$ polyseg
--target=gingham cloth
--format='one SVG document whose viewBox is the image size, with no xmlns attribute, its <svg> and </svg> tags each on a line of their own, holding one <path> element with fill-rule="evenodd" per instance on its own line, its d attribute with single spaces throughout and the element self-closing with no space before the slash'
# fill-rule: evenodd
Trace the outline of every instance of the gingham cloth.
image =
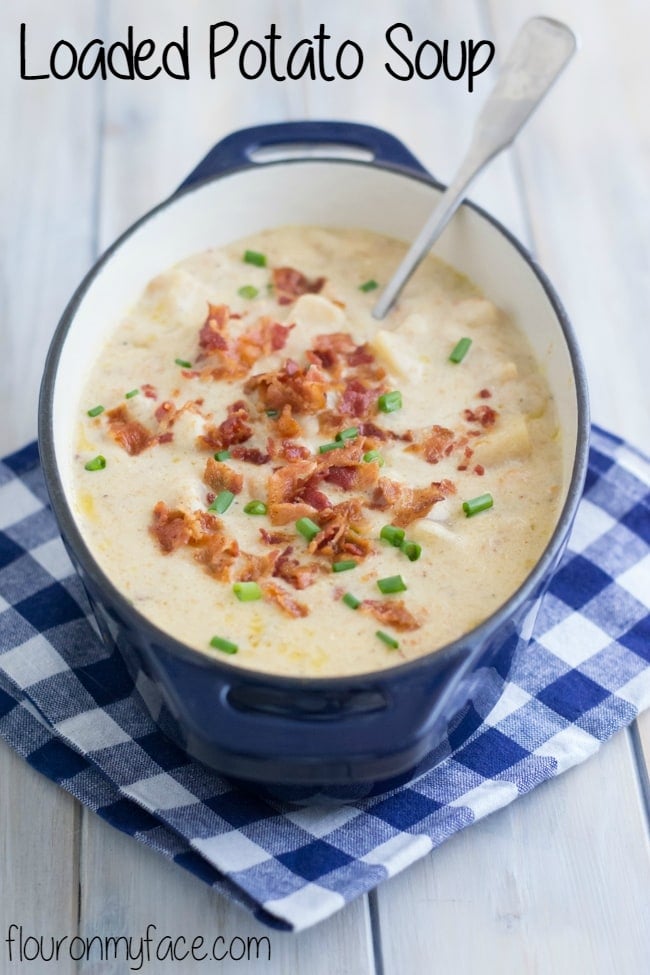
<svg viewBox="0 0 650 975">
<path fill-rule="evenodd" d="M 98 639 L 82 587 L 65 554 L 46 500 L 35 444 L 0 463 L 0 735 L 34 767 L 58 783 L 112 825 L 149 845 L 275 926 L 302 929 L 322 919 L 429 852 L 446 838 L 584 759 L 650 703 L 650 462 L 616 437 L 595 428 L 586 487 L 567 554 L 542 603 L 531 643 L 506 680 L 497 659 L 487 678 L 503 688 L 497 704 L 487 714 L 477 697 L 451 725 L 434 769 L 390 793 L 339 806 L 304 808 L 257 799 L 190 759 L 162 736 L 143 709 L 119 656 L 108 653 Z M 485 698 L 494 701 L 494 683 Z"/>
</svg>

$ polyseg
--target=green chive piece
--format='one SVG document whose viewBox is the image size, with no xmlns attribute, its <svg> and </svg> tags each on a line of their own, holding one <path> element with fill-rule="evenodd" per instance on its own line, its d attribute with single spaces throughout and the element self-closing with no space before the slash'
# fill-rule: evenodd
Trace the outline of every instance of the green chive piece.
<svg viewBox="0 0 650 975">
<path fill-rule="evenodd" d="M 344 441 L 335 441 L 320 445 L 318 449 L 320 454 L 326 453 L 335 449 L 338 449 L 344 446 Z"/>
<path fill-rule="evenodd" d="M 351 427 L 337 433 L 335 439 L 338 441 L 345 441 L 357 438 L 359 434 L 359 430 L 358 427 Z"/>
<path fill-rule="evenodd" d="M 233 592 L 240 601 L 245 602 L 259 600 L 262 596 L 262 592 L 258 584 L 252 581 L 251 581 L 233 583 Z"/>
<path fill-rule="evenodd" d="M 260 500 L 252 500 L 245 505 L 244 510 L 245 513 L 251 515 L 266 515 L 268 509 L 266 504 Z"/>
<path fill-rule="evenodd" d="M 267 259 L 265 254 L 252 250 L 248 249 L 244 251 L 243 260 L 244 262 L 259 267 L 265 267 L 267 263 Z"/>
<path fill-rule="evenodd" d="M 251 300 L 257 297 L 259 293 L 259 289 L 252 285 L 244 285 L 238 289 L 238 294 L 243 298 Z"/>
<path fill-rule="evenodd" d="M 222 514 L 226 512 L 234 499 L 234 495 L 232 491 L 224 490 L 219 493 L 210 505 L 208 509 L 210 511 L 215 511 L 220 514 Z"/>
<path fill-rule="evenodd" d="M 125 399 L 130 399 L 134 397 L 140 393 L 139 387 L 131 390 L 125 394 Z"/>
<path fill-rule="evenodd" d="M 343 561 L 334 562 L 332 565 L 332 572 L 340 572 L 350 570 L 356 568 L 357 564 L 356 560 L 341 560 Z"/>
<path fill-rule="evenodd" d="M 210 641 L 210 646 L 214 648 L 222 651 L 228 654 L 235 654 L 238 650 L 238 645 L 218 636 L 214 636 Z"/>
<path fill-rule="evenodd" d="M 353 594 L 348 592 L 342 598 L 342 602 L 346 604 L 351 609 L 355 610 L 361 605 L 361 601 L 354 596 Z"/>
<path fill-rule="evenodd" d="M 107 463 L 105 457 L 102 455 L 97 455 L 96 457 L 89 461 L 85 465 L 85 470 L 89 471 L 93 471 L 102 470 L 105 468 Z"/>
<path fill-rule="evenodd" d="M 422 550 L 421 546 L 417 543 L 406 540 L 400 545 L 400 549 L 412 563 L 420 558 Z"/>
<path fill-rule="evenodd" d="M 379 286 L 376 280 L 370 278 L 369 280 L 360 285 L 359 288 L 362 292 L 370 292 L 378 288 Z"/>
<path fill-rule="evenodd" d="M 176 358 L 174 363 L 181 367 L 186 369 L 190 369 L 192 364 L 188 361 L 180 358 Z"/>
<path fill-rule="evenodd" d="M 377 585 L 381 592 L 385 594 L 391 594 L 407 590 L 407 587 L 402 578 L 401 575 L 397 575 L 377 580 Z"/>
<path fill-rule="evenodd" d="M 474 515 L 493 506 L 493 498 L 490 493 L 486 493 L 477 497 L 464 502 L 463 503 L 462 507 L 467 517 L 473 516 Z"/>
<path fill-rule="evenodd" d="M 321 531 L 320 527 L 312 520 L 306 516 L 298 520 L 295 524 L 297 531 L 309 542 Z"/>
<path fill-rule="evenodd" d="M 389 524 L 384 526 L 383 526 L 380 532 L 380 538 L 388 542 L 395 547 L 400 547 L 404 541 L 405 535 L 404 529 Z"/>
<path fill-rule="evenodd" d="M 395 638 L 383 631 L 378 630 L 375 635 L 391 649 L 399 649 L 399 642 Z"/>
<path fill-rule="evenodd" d="M 87 415 L 90 417 L 95 417 L 101 414 L 105 409 L 103 405 L 98 405 L 93 408 L 87 411 Z"/>
<path fill-rule="evenodd" d="M 276 409 L 269 409 L 265 411 L 268 418 L 275 419 L 280 415 L 280 411 Z"/>
<path fill-rule="evenodd" d="M 400 409 L 402 406 L 402 396 L 400 391 L 392 391 L 381 395 L 378 399 L 377 404 L 380 411 L 386 413 L 390 413 Z"/>
<path fill-rule="evenodd" d="M 222 462 L 227 460 L 231 458 L 231 454 L 229 450 L 222 450 L 217 452 L 213 455 L 215 460 Z"/>
<path fill-rule="evenodd" d="M 469 338 L 465 337 L 460 339 L 452 351 L 449 357 L 449 361 L 458 364 L 463 360 L 473 341 Z"/>
<path fill-rule="evenodd" d="M 367 463 L 373 462 L 377 462 L 380 467 L 384 466 L 385 461 L 380 452 L 376 450 L 372 450 L 367 452 L 363 456 L 363 461 Z"/>
</svg>

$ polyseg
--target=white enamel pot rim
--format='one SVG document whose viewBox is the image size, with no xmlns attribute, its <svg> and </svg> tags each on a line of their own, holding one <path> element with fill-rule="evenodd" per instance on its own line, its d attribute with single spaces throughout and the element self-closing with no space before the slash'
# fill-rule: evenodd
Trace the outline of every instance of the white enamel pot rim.
<svg viewBox="0 0 650 975">
<path fill-rule="evenodd" d="M 419 227 L 443 187 L 433 179 L 397 165 L 314 157 L 238 165 L 188 186 L 139 219 L 100 258 L 76 290 L 60 320 L 47 356 L 39 407 L 39 445 L 44 474 L 54 513 L 74 559 L 109 605 L 118 607 L 123 619 L 150 642 L 162 644 L 174 654 L 231 678 L 235 671 L 272 687 L 333 690 L 381 679 L 405 678 L 457 660 L 465 673 L 493 631 L 505 623 L 548 577 L 568 536 L 584 485 L 588 455 L 589 413 L 585 373 L 572 327 L 551 283 L 522 245 L 488 213 L 471 203 L 465 203 L 439 241 L 435 252 L 467 272 L 497 304 L 508 306 L 508 281 L 520 291 L 520 312 L 531 306 L 549 334 L 530 334 L 537 354 L 548 355 L 547 367 L 564 373 L 554 389 L 565 434 L 564 499 L 558 523 L 541 557 L 517 591 L 479 626 L 444 648 L 384 670 L 348 677 L 287 677 L 246 670 L 201 653 L 170 637 L 142 616 L 103 573 L 81 535 L 67 496 L 70 482 L 65 463 L 75 416 L 71 388 L 75 361 L 88 366 L 111 322 L 131 303 L 150 278 L 187 254 L 281 223 L 315 223 L 366 227 L 409 239 Z M 94 308 L 95 318 L 107 317 L 99 326 L 100 336 L 87 338 Z"/>
</svg>

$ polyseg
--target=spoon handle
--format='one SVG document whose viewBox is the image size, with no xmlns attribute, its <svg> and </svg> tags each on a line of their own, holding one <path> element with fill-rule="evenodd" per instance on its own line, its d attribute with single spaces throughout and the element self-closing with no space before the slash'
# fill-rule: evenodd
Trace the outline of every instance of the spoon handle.
<svg viewBox="0 0 650 975">
<path fill-rule="evenodd" d="M 575 52 L 577 44 L 575 36 L 567 26 L 551 18 L 537 17 L 527 21 L 520 31 L 500 72 L 496 85 L 476 120 L 469 149 L 459 169 L 378 300 L 372 312 L 376 319 L 383 318 L 410 277 L 444 229 L 463 199 L 468 185 L 490 160 L 511 143 Z"/>
</svg>

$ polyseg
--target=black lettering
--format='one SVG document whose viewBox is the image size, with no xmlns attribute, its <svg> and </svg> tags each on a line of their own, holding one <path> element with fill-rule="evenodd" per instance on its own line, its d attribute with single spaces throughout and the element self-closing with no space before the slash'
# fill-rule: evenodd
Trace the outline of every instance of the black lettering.
<svg viewBox="0 0 650 975">
<path fill-rule="evenodd" d="M 44 937 L 40 937 L 40 957 L 45 961 L 49 961 L 54 958 L 55 948 L 55 944 L 54 937 L 50 937 L 50 942 L 51 950 L 49 955 L 46 955 L 44 947 Z"/>
<path fill-rule="evenodd" d="M 492 42 L 485 40 L 480 41 L 475 47 L 473 40 L 469 40 L 469 61 L 468 84 L 468 89 L 470 93 L 474 91 L 474 78 L 486 70 L 494 58 L 495 50 L 495 46 Z M 476 71 L 474 68 L 475 57 L 483 46 L 488 48 L 488 56 L 482 65 Z"/>
<path fill-rule="evenodd" d="M 218 942 L 222 942 L 225 946 L 225 938 L 220 935 L 214 940 L 212 947 L 212 956 L 214 960 L 221 961 L 225 959 L 228 953 L 227 951 L 220 955 L 216 955 L 216 946 Z"/>
<path fill-rule="evenodd" d="M 7 935 L 5 941 L 8 946 L 9 961 L 12 962 L 13 960 L 13 944 L 15 940 L 14 936 L 12 934 L 12 929 L 18 929 L 18 925 L 11 923 L 8 928 Z"/>
<path fill-rule="evenodd" d="M 242 47 L 239 58 L 239 68 L 241 76 L 249 80 L 254 80 L 260 77 L 263 73 L 266 66 L 266 53 L 264 47 L 257 41 L 250 38 Z M 257 70 L 251 73 L 246 69 L 246 59 L 249 50 L 258 50 L 260 61 Z"/>
<path fill-rule="evenodd" d="M 350 80 L 358 76 L 363 67 L 363 53 L 361 47 L 355 42 L 351 40 L 346 40 L 340 47 L 336 56 L 336 70 L 339 76 L 346 80 Z M 346 74 L 343 69 L 343 57 L 347 47 L 354 49 L 356 53 L 356 66 L 351 73 Z"/>
<path fill-rule="evenodd" d="M 281 39 L 282 35 L 277 32 L 275 23 L 272 23 L 268 34 L 264 35 L 265 39 L 270 41 L 269 48 L 269 64 L 271 75 L 274 80 L 282 82 L 286 80 L 286 76 L 278 72 L 276 60 L 276 41 Z"/>
<path fill-rule="evenodd" d="M 170 957 L 173 961 L 173 945 L 170 936 L 165 935 L 161 939 L 156 948 L 156 960 L 164 960 Z M 161 948 L 164 943 L 167 943 L 165 949 L 164 954 L 160 955 Z"/>
<path fill-rule="evenodd" d="M 304 38 L 293 47 L 289 56 L 287 63 L 287 74 L 290 79 L 295 80 L 299 79 L 308 71 L 312 80 L 316 80 L 314 53 L 311 40 Z M 300 67 L 294 69 L 294 60 L 305 45 L 307 48 L 307 52 Z"/>
<path fill-rule="evenodd" d="M 442 52 L 439 46 L 434 42 L 427 39 L 421 43 L 417 50 L 414 63 L 417 77 L 426 80 L 432 80 L 439 72 L 442 65 Z M 434 69 L 428 74 L 422 69 L 422 60 L 423 52 L 430 47 L 434 49 L 436 56 L 436 61 Z"/>
<path fill-rule="evenodd" d="M 178 946 L 179 942 L 182 942 L 184 946 L 186 943 L 186 938 L 181 935 L 176 938 L 174 942 L 173 947 L 172 955 L 173 959 L 178 961 L 183 960 L 188 957 L 190 952 L 188 948 L 182 956 L 178 950 Z"/>
<path fill-rule="evenodd" d="M 106 53 L 106 58 L 109 69 L 112 75 L 123 80 L 135 80 L 134 63 L 134 50 L 133 27 L 129 26 L 127 32 L 127 42 L 116 42 L 110 45 Z M 120 53 L 124 56 L 124 68 L 121 72 L 119 65 L 115 61 L 115 56 Z M 107 77 L 103 72 L 102 77 Z"/>
<path fill-rule="evenodd" d="M 215 68 L 215 59 L 230 50 L 236 43 L 239 35 L 239 31 L 235 24 L 227 21 L 223 21 L 210 26 L 210 43 L 209 47 L 210 67 L 210 77 L 212 81 L 216 78 Z M 217 31 L 222 27 L 229 28 L 232 32 L 230 41 L 223 47 L 216 49 L 215 44 Z"/>
<path fill-rule="evenodd" d="M 239 936 L 234 936 L 231 941 L 229 948 L 229 955 L 231 959 L 237 961 L 242 960 L 246 952 L 246 945 L 243 939 Z M 233 952 L 233 947 L 236 941 L 237 942 L 241 943 L 241 952 L 237 957 Z"/>
<path fill-rule="evenodd" d="M 163 68 L 159 65 L 153 69 L 152 73 L 146 74 L 141 67 L 141 62 L 149 59 L 153 54 L 155 50 L 155 42 L 151 39 L 145 39 L 138 44 L 134 53 L 134 70 L 137 77 L 143 80 L 150 80 L 157 76 Z"/>
<path fill-rule="evenodd" d="M 57 939 L 56 944 L 56 960 L 58 961 L 59 959 L 62 945 L 68 940 L 68 936 L 66 935 Z"/>
<path fill-rule="evenodd" d="M 107 79 L 106 66 L 106 56 L 102 40 L 97 38 L 88 43 L 83 49 L 79 57 L 78 66 L 78 71 L 79 75 L 82 79 L 87 80 L 91 78 L 99 71 L 103 80 Z M 91 56 L 92 51 L 95 46 L 99 47 L 91 67 L 87 68 L 86 63 Z"/>
<path fill-rule="evenodd" d="M 132 971 L 140 971 L 142 968 L 144 963 L 143 940 L 141 937 L 139 944 L 139 949 L 136 955 L 133 951 L 133 938 L 130 937 L 127 958 L 127 960 L 135 962 L 136 961 L 140 962 L 138 966 L 136 967 L 129 965 L 129 969 Z"/>
<path fill-rule="evenodd" d="M 65 40 L 60 40 L 54 46 L 50 55 L 50 72 L 58 80 L 65 80 L 70 77 L 75 71 L 77 64 L 77 55 L 76 50 L 72 44 Z M 71 62 L 69 69 L 66 73 L 59 73 L 56 67 L 56 62 L 59 50 L 66 49 L 70 52 Z"/>
<path fill-rule="evenodd" d="M 467 61 L 467 45 L 464 40 L 460 42 L 460 48 L 461 52 L 460 65 L 458 73 L 454 75 L 451 70 L 449 63 L 449 41 L 445 40 L 443 44 L 443 53 L 444 75 L 450 80 L 459 80 L 465 72 Z"/>
<path fill-rule="evenodd" d="M 112 946 L 113 950 L 113 957 L 116 961 L 118 957 L 118 944 L 124 942 L 124 949 L 125 959 L 128 959 L 129 946 L 128 939 L 124 936 L 106 936 L 104 940 L 106 958 L 108 961 L 109 953 L 109 946 Z"/>
<path fill-rule="evenodd" d="M 190 80 L 189 55 L 189 28 L 184 25 L 182 33 L 182 42 L 171 41 L 164 48 L 162 54 L 162 64 L 166 72 L 169 76 L 178 80 Z M 174 71 L 170 64 L 170 56 L 175 50 L 178 54 L 180 65 L 180 71 Z"/>
<path fill-rule="evenodd" d="M 32 75 L 27 75 L 26 70 L 26 24 L 21 22 L 20 37 L 20 77 L 24 80 L 41 80 L 49 78 L 50 74 Z M 11 951 L 11 944 L 10 946 L 10 953 Z"/>
<path fill-rule="evenodd" d="M 194 938 L 192 942 L 191 949 L 192 956 L 193 960 L 201 961 L 206 959 L 208 956 L 207 952 L 205 952 L 201 955 L 197 955 L 196 953 L 199 949 L 203 947 L 204 937 L 199 935 Z"/>
<path fill-rule="evenodd" d="M 318 52 L 318 60 L 319 74 L 322 79 L 326 81 L 331 81 L 335 80 L 335 75 L 328 73 L 326 68 L 325 59 L 325 41 L 330 40 L 332 36 L 325 33 L 325 25 L 320 23 L 318 33 L 314 35 L 314 39 L 318 42 L 317 48 Z"/>
<path fill-rule="evenodd" d="M 157 930 L 157 925 L 153 923 L 148 923 L 144 940 L 146 944 L 147 963 L 150 961 L 150 947 L 152 939 L 150 933 L 150 929 Z"/>
<path fill-rule="evenodd" d="M 247 957 L 249 961 L 252 956 L 251 945 L 254 944 L 256 951 L 255 958 L 259 959 L 260 955 L 260 943 L 265 942 L 267 949 L 267 960 L 271 962 L 271 944 L 270 940 L 266 935 L 259 938 L 255 936 L 248 936 L 247 941 Z"/>
<path fill-rule="evenodd" d="M 22 950 L 21 954 L 24 959 L 28 961 L 36 960 L 40 954 L 40 947 L 39 942 L 36 937 L 29 935 L 24 940 L 22 943 Z M 28 953 L 28 946 L 32 941 L 34 945 L 34 953 L 30 956 Z"/>
<path fill-rule="evenodd" d="M 91 947 L 95 941 L 99 944 L 99 948 L 100 960 L 103 960 L 103 955 L 102 950 L 103 944 L 102 939 L 98 934 L 90 938 L 86 938 L 85 945 L 86 943 L 86 959 L 90 958 Z"/>
<path fill-rule="evenodd" d="M 85 945 L 84 941 L 82 937 L 77 935 L 72 938 L 70 942 L 69 949 L 69 953 L 72 960 L 76 961 L 80 961 L 84 958 L 85 952 Z M 81 954 L 76 957 L 73 953 L 73 946 L 75 942 L 79 942 L 81 946 Z"/>
<path fill-rule="evenodd" d="M 403 53 L 397 45 L 393 43 L 393 34 L 398 28 L 405 32 L 410 43 L 413 39 L 413 35 L 408 25 L 401 23 L 396 23 L 386 30 L 386 40 L 388 44 L 399 56 L 407 64 L 407 71 L 406 75 L 397 73 L 387 61 L 385 64 L 385 68 L 392 77 L 398 80 L 406 81 L 412 79 L 414 74 L 413 64 Z"/>
</svg>

